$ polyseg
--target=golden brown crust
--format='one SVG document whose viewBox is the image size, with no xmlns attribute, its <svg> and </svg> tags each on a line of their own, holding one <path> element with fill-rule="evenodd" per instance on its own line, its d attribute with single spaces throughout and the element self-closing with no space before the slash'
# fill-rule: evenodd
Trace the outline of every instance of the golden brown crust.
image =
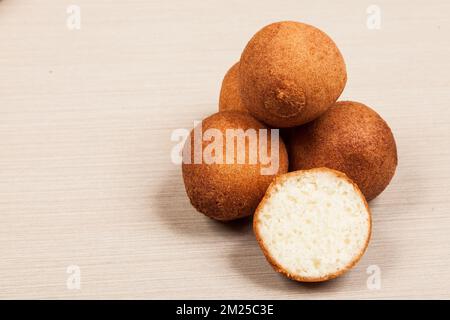
<svg viewBox="0 0 450 320">
<path fill-rule="evenodd" d="M 249 42 L 241 55 L 239 75 L 242 102 L 253 116 L 267 124 L 276 127 L 291 127 L 303 124 L 316 118 L 335 102 L 342 92 L 347 79 L 345 63 L 341 54 L 333 41 L 324 33 L 315 27 L 301 23 L 289 21 L 284 21 L 271 24 L 258 31 Z"/>
<path fill-rule="evenodd" d="M 355 266 L 364 254 L 370 241 L 372 228 L 372 223 L 371 212 L 367 202 L 364 196 L 356 184 L 344 173 L 325 167 L 315 168 L 307 170 L 299 170 L 281 175 L 274 179 L 256 210 L 253 219 L 253 228 L 257 241 L 267 260 L 276 271 L 295 281 L 304 282 L 321 282 L 333 279 L 343 274 Z M 270 197 L 276 185 L 286 180 L 291 177 L 301 175 L 305 172 L 310 172 L 313 171 L 326 171 L 334 174 L 338 177 L 342 178 L 351 183 L 365 204 L 369 218 L 369 230 L 367 239 L 363 248 L 359 254 L 345 267 L 337 272 L 321 277 L 304 277 L 290 273 L 279 264 L 276 261 L 271 255 L 259 233 L 258 224 L 258 217 L 261 209 Z"/>
<path fill-rule="evenodd" d="M 182 163 L 182 169 L 185 188 L 192 205 L 200 212 L 214 219 L 225 221 L 236 219 L 252 215 L 270 183 L 277 174 L 284 173 L 288 171 L 288 155 L 284 144 L 280 137 L 278 154 L 279 162 L 278 171 L 273 175 L 261 175 L 261 169 L 267 166 L 260 163 L 250 164 L 247 156 L 244 164 L 236 164 L 236 153 L 233 164 L 196 164 Z M 251 128 L 256 130 L 268 128 L 248 114 L 234 111 L 226 111 L 217 113 L 203 120 L 202 127 L 203 132 L 213 128 L 223 133 L 228 129 L 241 129 L 246 130 Z M 212 142 L 203 140 L 201 152 Z M 189 138 L 192 144 L 194 139 L 192 131 Z M 191 160 L 194 155 L 194 147 L 190 151 Z M 266 143 L 270 152 L 270 137 Z M 248 155 L 249 147 L 247 143 L 245 151 Z M 223 142 L 226 146 L 226 137 Z M 270 136 L 270 130 L 267 135 Z"/>
<path fill-rule="evenodd" d="M 228 70 L 223 79 L 220 93 L 219 102 L 219 111 L 237 111 L 249 113 L 247 109 L 243 104 L 240 94 L 239 83 L 239 62 L 237 62 Z"/>
<path fill-rule="evenodd" d="M 349 101 L 344 101 L 337 103 L 319 118 L 303 126 L 294 129 L 290 136 L 289 143 L 290 169 L 295 170 L 306 169 L 318 167 L 329 167 L 345 173 L 356 182 L 368 201 L 379 195 L 388 185 L 394 175 L 397 164 L 397 155 L 396 144 L 392 133 L 386 122 L 374 111 L 363 104 Z"/>
</svg>

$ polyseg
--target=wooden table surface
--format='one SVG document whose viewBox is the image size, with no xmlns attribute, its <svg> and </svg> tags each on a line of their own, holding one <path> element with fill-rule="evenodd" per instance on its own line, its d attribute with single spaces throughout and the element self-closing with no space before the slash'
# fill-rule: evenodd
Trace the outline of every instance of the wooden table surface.
<svg viewBox="0 0 450 320">
<path fill-rule="evenodd" d="M 379 0 L 374 8 L 371 1 L 245 1 L 81 0 L 65 1 L 0 0 L 0 298 L 260 298 L 271 299 L 354 298 L 450 298 L 450 1 Z M 236 61 L 249 38 L 262 26 L 278 20 L 297 20 L 312 24 L 327 32 L 338 44 L 346 60 L 349 80 L 341 98 L 363 102 L 376 109 L 390 125 L 396 137 L 399 155 L 399 167 L 391 184 L 382 195 L 371 203 L 374 221 L 373 237 L 367 252 L 355 269 L 338 279 L 326 283 L 305 285 L 288 280 L 273 271 L 259 251 L 248 220 L 225 225 L 205 218 L 191 207 L 184 191 L 180 167 L 171 161 L 171 152 L 176 143 L 170 140 L 176 128 L 192 128 L 193 122 L 215 112 L 222 78 L 227 69 Z M 69 29 L 73 17 L 72 4 L 79 6 L 81 14 L 81 30 Z M 377 289 L 367 285 L 372 267 L 380 271 L 381 287 Z M 380 12 L 380 29 L 370 29 L 374 10 Z"/>
</svg>

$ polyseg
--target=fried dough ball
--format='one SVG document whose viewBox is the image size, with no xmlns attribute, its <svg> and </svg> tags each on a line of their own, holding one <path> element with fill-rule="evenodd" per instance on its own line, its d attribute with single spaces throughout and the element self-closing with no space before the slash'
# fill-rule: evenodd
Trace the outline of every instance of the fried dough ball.
<svg viewBox="0 0 450 320">
<path fill-rule="evenodd" d="M 347 77 L 344 60 L 335 43 L 322 31 L 312 26 L 297 22 L 285 21 L 271 24 L 263 28 L 253 36 L 242 53 L 240 62 L 239 71 L 240 90 L 243 103 L 252 115 L 264 123 L 277 128 L 298 126 L 308 122 L 318 117 L 334 104 L 344 89 Z"/>
<path fill-rule="evenodd" d="M 319 118 L 303 126 L 294 129 L 290 136 L 289 143 L 289 150 L 291 170 L 309 169 L 319 167 L 326 167 L 343 172 L 357 184 L 368 201 L 375 198 L 387 187 L 395 173 L 397 162 L 396 142 L 389 126 L 376 112 L 362 103 L 347 101 L 337 103 Z"/>
<path fill-rule="evenodd" d="M 248 112 L 247 108 L 243 104 L 240 94 L 239 83 L 239 61 L 231 67 L 225 75 L 222 84 L 219 101 L 219 111 L 233 111 Z"/>
<path fill-rule="evenodd" d="M 234 111 L 223 111 L 215 114 L 203 120 L 200 128 L 194 129 L 187 140 L 183 150 L 183 160 L 182 169 L 186 192 L 193 206 L 200 212 L 211 218 L 224 221 L 232 220 L 252 215 L 272 180 L 279 174 L 286 173 L 288 169 L 288 158 L 285 146 L 282 139 L 278 137 L 264 125 L 248 114 Z M 199 140 L 195 130 L 204 138 Z M 233 135 L 239 132 L 247 135 Z M 221 141 L 224 147 L 214 147 L 219 146 Z M 263 135 L 264 131 L 267 135 L 265 139 Z"/>
</svg>

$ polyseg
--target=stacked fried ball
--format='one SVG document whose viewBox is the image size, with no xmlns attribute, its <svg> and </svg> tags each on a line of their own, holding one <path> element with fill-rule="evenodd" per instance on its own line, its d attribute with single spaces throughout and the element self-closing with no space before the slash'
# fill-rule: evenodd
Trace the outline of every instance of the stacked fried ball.
<svg viewBox="0 0 450 320">
<path fill-rule="evenodd" d="M 286 21 L 271 24 L 258 31 L 247 44 L 238 62 L 232 66 L 223 79 L 219 102 L 219 112 L 205 119 L 192 131 L 183 151 L 183 177 L 188 196 L 193 206 L 208 217 L 223 221 L 227 221 L 254 215 L 253 222 L 256 237 L 267 259 L 276 270 L 295 280 L 315 282 L 334 278 L 352 267 L 367 249 L 371 232 L 371 214 L 367 202 L 378 196 L 390 183 L 397 167 L 397 153 L 395 140 L 387 123 L 372 109 L 362 103 L 347 101 L 337 102 L 347 82 L 346 67 L 342 55 L 332 39 L 319 29 L 299 22 Z M 228 135 L 229 129 L 244 133 L 252 130 L 257 133 L 264 130 L 269 134 L 254 136 L 256 143 L 251 143 L 251 136 L 244 134 L 240 149 L 237 136 Z M 269 173 L 263 174 L 263 170 L 269 163 L 278 165 Z M 275 129 L 283 129 L 284 142 Z M 204 160 L 204 152 L 214 156 Z M 268 160 L 261 156 L 269 150 Z M 218 141 L 226 147 L 217 148 Z M 202 137 L 200 142 L 195 142 L 195 137 Z"/>
</svg>

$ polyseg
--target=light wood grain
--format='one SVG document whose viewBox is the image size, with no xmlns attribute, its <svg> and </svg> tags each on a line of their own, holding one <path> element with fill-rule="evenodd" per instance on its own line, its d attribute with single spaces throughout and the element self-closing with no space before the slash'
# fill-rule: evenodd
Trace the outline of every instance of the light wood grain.
<svg viewBox="0 0 450 320">
<path fill-rule="evenodd" d="M 288 298 L 450 298 L 450 32 L 450 1 L 378 1 L 382 14 L 381 30 L 369 30 L 366 26 L 366 10 L 372 1 L 199 1 L 129 0 L 125 1 L 87 0 L 62 1 L 1 0 L 0 9 L 0 298 Z M 170 161 L 172 131 L 177 128 L 190 128 L 195 120 L 215 112 L 222 75 L 239 57 L 241 50 L 252 34 L 267 23 L 286 19 L 303 21 L 318 26 L 332 36 L 342 51 L 347 63 L 349 80 L 342 98 L 361 101 L 375 108 L 390 124 L 398 143 L 399 165 L 395 178 L 385 193 L 371 203 L 374 220 L 373 237 L 368 251 L 356 268 L 341 278 L 320 285 L 303 285 L 285 279 L 274 272 L 264 259 L 254 239 L 249 221 L 226 225 L 214 222 L 195 212 L 186 197 L 179 168 Z M 66 26 L 66 7 L 73 3 L 81 6 L 83 27 L 78 31 L 69 31 Z M 382 286 L 380 290 L 368 290 L 366 268 L 375 264 L 381 268 Z M 66 269 L 70 264 L 81 267 L 81 290 L 68 290 Z"/>
</svg>

